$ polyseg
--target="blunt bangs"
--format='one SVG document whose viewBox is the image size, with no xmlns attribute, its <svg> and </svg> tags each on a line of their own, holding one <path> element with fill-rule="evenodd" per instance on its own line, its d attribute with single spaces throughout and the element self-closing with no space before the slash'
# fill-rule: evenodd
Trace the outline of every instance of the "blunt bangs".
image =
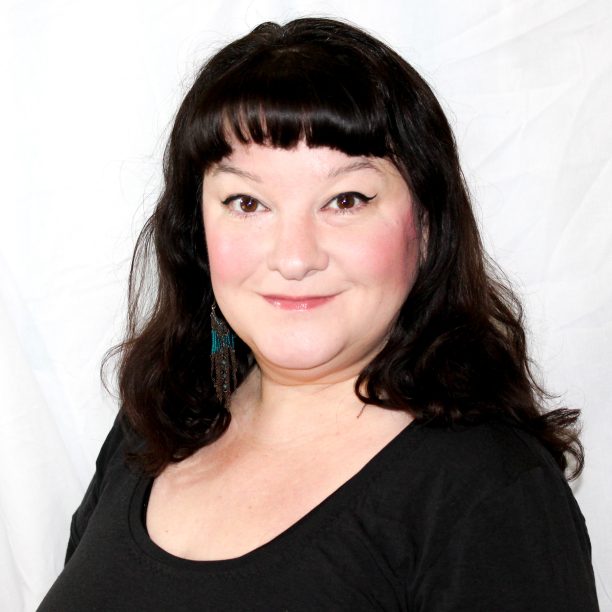
<svg viewBox="0 0 612 612">
<path fill-rule="evenodd" d="M 201 171 L 232 153 L 231 142 L 250 143 L 286 149 L 294 148 L 301 140 L 311 147 L 327 146 L 353 156 L 387 157 L 392 155 L 388 125 L 388 115 L 383 96 L 371 72 L 353 57 L 331 54 L 328 49 L 302 45 L 286 48 L 277 48 L 252 55 L 212 78 L 213 86 L 201 89 L 195 101 L 193 114 L 186 131 L 192 161 Z M 209 65 L 207 71 L 214 71 L 215 65 Z"/>
</svg>

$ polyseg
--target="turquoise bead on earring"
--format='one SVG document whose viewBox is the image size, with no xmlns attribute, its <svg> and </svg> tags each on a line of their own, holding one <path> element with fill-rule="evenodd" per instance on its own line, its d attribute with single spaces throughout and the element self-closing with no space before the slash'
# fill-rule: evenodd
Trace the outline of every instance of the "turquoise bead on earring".
<svg viewBox="0 0 612 612">
<path fill-rule="evenodd" d="M 216 311 L 216 303 L 214 303 L 211 309 L 211 376 L 218 400 L 227 407 L 231 394 L 236 385 L 236 362 L 234 346 L 235 338 L 234 334 L 224 321 L 219 317 Z"/>
</svg>

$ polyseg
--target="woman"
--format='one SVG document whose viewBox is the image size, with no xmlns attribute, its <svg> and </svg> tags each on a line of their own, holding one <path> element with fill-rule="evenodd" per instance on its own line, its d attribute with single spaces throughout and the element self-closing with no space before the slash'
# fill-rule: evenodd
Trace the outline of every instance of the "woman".
<svg viewBox="0 0 612 612">
<path fill-rule="evenodd" d="M 165 158 L 165 190 L 138 242 L 131 277 L 129 335 L 120 348 L 121 412 L 100 453 L 95 476 L 73 520 L 66 567 L 39 610 L 580 610 L 597 610 L 587 530 L 563 475 L 571 458 L 575 475 L 582 468 L 582 453 L 575 429 L 577 411 L 542 412 L 544 395 L 530 375 L 519 305 L 485 259 L 461 173 L 451 130 L 430 88 L 406 62 L 380 42 L 353 26 L 324 19 L 300 19 L 283 26 L 267 23 L 221 50 L 204 66 L 178 112 Z M 142 265 L 154 248 L 159 282 L 150 304 Z"/>
</svg>

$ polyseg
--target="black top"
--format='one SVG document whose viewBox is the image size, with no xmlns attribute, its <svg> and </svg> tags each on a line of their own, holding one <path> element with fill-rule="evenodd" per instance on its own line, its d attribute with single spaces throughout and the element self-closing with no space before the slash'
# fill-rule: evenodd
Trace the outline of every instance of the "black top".
<svg viewBox="0 0 612 612">
<path fill-rule="evenodd" d="M 549 453 L 534 439 L 509 425 L 498 423 L 449 430 L 411 424 L 347 482 L 295 524 L 263 546 L 238 558 L 218 561 L 195 561 L 178 558 L 162 550 L 147 535 L 144 518 L 152 480 L 127 467 L 124 461 L 126 439 L 119 424 L 113 427 L 98 457 L 96 474 L 73 518 L 66 566 L 39 608 L 39 612 L 105 611 L 114 612 L 211 610 L 216 611 L 387 611 L 588 612 L 598 610 L 590 557 L 590 544 L 583 517 L 569 488 Z"/>
</svg>

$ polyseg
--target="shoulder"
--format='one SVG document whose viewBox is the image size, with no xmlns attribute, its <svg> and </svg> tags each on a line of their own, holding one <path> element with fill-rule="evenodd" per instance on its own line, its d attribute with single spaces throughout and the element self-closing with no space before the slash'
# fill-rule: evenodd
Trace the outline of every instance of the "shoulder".
<svg viewBox="0 0 612 612">
<path fill-rule="evenodd" d="M 578 522 L 584 527 L 584 520 L 562 471 L 549 452 L 538 439 L 517 427 L 500 421 L 449 429 L 430 429 L 423 433 L 423 441 L 414 459 L 420 478 L 418 485 L 421 495 L 428 505 L 436 507 L 437 526 L 440 527 L 439 520 L 446 521 L 454 530 L 460 525 L 459 519 L 471 520 L 480 513 L 489 514 L 496 512 L 501 516 L 516 515 L 528 516 L 532 512 L 553 522 L 562 521 Z"/>
<path fill-rule="evenodd" d="M 583 516 L 561 471 L 549 453 L 535 437 L 507 423 L 495 422 L 453 429 L 439 429 L 422 426 L 417 429 L 418 445 L 409 463 L 401 464 L 395 477 L 410 489 L 411 500 L 404 498 L 403 518 L 413 528 L 418 525 L 416 564 L 411 567 L 409 583 L 411 598 L 428 609 L 447 609 L 444 605 L 457 605 L 456 609 L 536 609 L 540 610 L 591 609 L 594 594 L 589 540 Z M 584 607 L 564 607 L 575 597 L 575 603 L 589 601 Z M 499 608 L 499 594 L 513 598 Z M 482 589 L 469 588 L 476 580 Z"/>
<path fill-rule="evenodd" d="M 537 439 L 516 427 L 503 422 L 491 422 L 470 426 L 443 428 L 416 425 L 403 437 L 393 460 L 386 463 L 384 475 L 378 479 L 373 495 L 377 499 L 378 513 L 392 518 L 398 537 L 412 540 L 423 562 L 431 562 L 454 540 L 474 537 L 483 530 L 495 530 L 501 524 L 531 533 L 555 525 L 559 530 L 572 529 L 578 535 L 582 549 L 589 553 L 590 546 L 583 517 L 563 474 L 550 454 Z"/>
<path fill-rule="evenodd" d="M 100 449 L 96 462 L 96 468 L 102 468 L 110 462 L 120 448 L 124 445 L 126 437 L 126 427 L 123 420 L 120 415 L 117 416 Z"/>
<path fill-rule="evenodd" d="M 458 528 L 462 520 L 471 520 L 479 514 L 520 515 L 526 517 L 531 511 L 555 521 L 560 515 L 563 521 L 578 522 L 584 529 L 584 520 L 563 473 L 549 452 L 536 438 L 517 427 L 504 422 L 489 422 L 476 425 L 451 428 L 420 427 L 416 432 L 421 439 L 409 462 L 398 463 L 396 477 L 412 495 L 420 500 L 419 508 L 406 507 L 405 512 L 428 528 L 450 535 L 450 531 Z"/>
<path fill-rule="evenodd" d="M 436 532 L 435 539 L 446 537 L 462 516 L 468 515 L 487 500 L 497 499 L 511 493 L 534 500 L 540 495 L 545 495 L 554 500 L 565 499 L 571 504 L 575 503 L 563 474 L 546 448 L 533 436 L 505 422 L 497 421 L 468 426 L 446 427 L 435 427 L 424 424 L 413 424 L 400 437 L 374 484 L 373 496 L 386 516 L 393 516 L 399 527 L 418 525 L 425 539 L 427 531 Z"/>
<path fill-rule="evenodd" d="M 474 493 L 474 487 L 483 494 L 490 490 L 506 486 L 535 470 L 541 470 L 552 482 L 565 486 L 565 478 L 549 452 L 536 438 L 517 427 L 502 421 L 494 421 L 475 425 L 444 428 L 417 425 L 415 432 L 418 446 L 412 454 L 412 461 L 405 468 L 415 469 L 421 479 L 445 481 L 447 498 L 452 493 L 459 494 L 466 486 Z"/>
<path fill-rule="evenodd" d="M 98 481 L 102 481 L 106 473 L 113 467 L 126 467 L 127 464 L 126 459 L 129 453 L 137 449 L 141 443 L 135 433 L 121 413 L 116 418 L 101 447 L 96 460 L 96 476 Z"/>
<path fill-rule="evenodd" d="M 584 519 L 562 472 L 548 451 L 535 437 L 506 422 L 489 422 L 471 426 L 441 428 L 415 423 L 400 435 L 373 482 L 367 497 L 369 522 L 375 527 L 376 541 L 392 563 L 398 580 L 402 582 L 409 609 L 445 611 L 480 610 L 557 612 L 563 610 L 597 610 L 589 538 Z"/>
</svg>

